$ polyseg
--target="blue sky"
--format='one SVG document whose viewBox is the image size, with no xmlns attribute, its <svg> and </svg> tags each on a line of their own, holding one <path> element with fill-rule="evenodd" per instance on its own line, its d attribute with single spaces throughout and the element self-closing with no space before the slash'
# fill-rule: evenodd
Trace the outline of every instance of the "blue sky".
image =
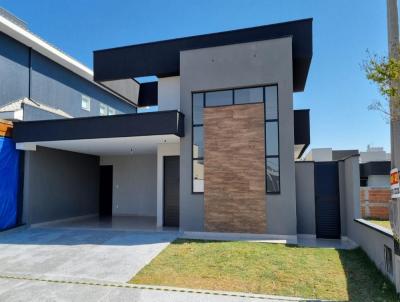
<svg viewBox="0 0 400 302">
<path fill-rule="evenodd" d="M 248 27 L 310 17 L 314 18 L 313 29 L 313 58 L 305 91 L 294 95 L 294 108 L 311 108 L 311 147 L 332 147 L 337 149 L 352 148 L 365 149 L 367 145 L 382 146 L 389 151 L 389 126 L 379 112 L 367 110 L 368 105 L 381 98 L 375 86 L 368 82 L 360 66 L 367 57 L 366 51 L 383 55 L 387 54 L 386 1 L 376 0 L 233 0 L 201 0 L 197 1 L 183 0 L 155 1 L 111 0 L 0 0 L 0 5 L 27 22 L 31 30 L 77 59 L 91 67 L 93 50 L 158 40 Z"/>
</svg>

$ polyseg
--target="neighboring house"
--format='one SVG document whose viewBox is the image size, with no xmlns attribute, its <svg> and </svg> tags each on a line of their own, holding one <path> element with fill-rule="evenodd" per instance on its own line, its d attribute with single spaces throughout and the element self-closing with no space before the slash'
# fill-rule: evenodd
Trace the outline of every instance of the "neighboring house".
<svg viewBox="0 0 400 302">
<path fill-rule="evenodd" d="M 312 148 L 302 160 L 307 161 L 322 162 L 339 161 L 353 155 L 360 154 L 360 194 L 361 216 L 364 218 L 372 218 L 385 220 L 389 219 L 389 203 L 391 199 L 390 184 L 390 161 L 386 160 L 390 158 L 390 154 L 386 153 L 382 147 L 375 147 L 367 146 L 367 150 L 360 152 L 357 150 L 334 150 L 331 148 Z"/>
<path fill-rule="evenodd" d="M 15 123 L 15 138 L 18 149 L 25 150 L 24 221 L 29 224 L 95 213 L 152 217 L 157 226 L 173 226 L 185 231 L 206 231 L 271 234 L 296 238 L 297 232 L 295 159 L 299 158 L 309 144 L 309 110 L 293 110 L 293 93 L 304 91 L 312 54 L 312 19 L 306 19 L 272 25 L 116 48 L 94 52 L 94 80 L 122 96 L 128 96 L 132 85 L 139 85 L 131 79 L 146 76 L 158 76 L 158 82 L 140 84 L 138 96 L 132 100 L 138 107 L 157 106 L 157 112 L 101 117 L 23 122 Z"/>
<path fill-rule="evenodd" d="M 360 182 L 361 190 L 360 194 L 361 208 L 361 214 L 363 218 L 370 218 L 388 220 L 389 218 L 389 205 L 391 200 L 390 177 L 391 164 L 390 161 L 390 153 L 386 153 L 382 147 L 373 147 L 367 146 L 367 150 L 364 152 L 360 152 Z"/>
<path fill-rule="evenodd" d="M 136 105 L 127 97 L 118 96 L 115 92 L 93 81 L 93 72 L 88 68 L 29 31 L 25 23 L 6 11 L 0 8 L 0 120 L 19 121 L 25 121 L 73 118 L 104 115 L 111 115 L 136 112 Z M 7 228 L 21 222 L 21 215 L 17 215 L 17 211 L 21 212 L 22 194 L 18 194 L 14 189 L 23 183 L 21 170 L 24 171 L 24 160 L 15 149 L 15 142 L 8 136 L 0 135 L 0 158 L 2 159 L 0 167 L 0 174 L 3 180 L 0 186 L 0 201 L 1 205 L 0 218 L 0 229 Z M 0 128 L 8 123 L 1 122 Z M 4 175 L 9 175 L 5 181 Z M 41 177 L 35 174 L 34 178 Z M 45 202 L 52 203 L 51 199 Z"/>
<path fill-rule="evenodd" d="M 306 154 L 302 160 L 319 162 L 328 161 L 335 161 L 344 159 L 353 155 L 354 155 L 358 154 L 358 150 L 334 150 L 331 148 L 313 148 Z"/>
<path fill-rule="evenodd" d="M 38 120 L 64 118 L 70 118 L 128 113 L 136 113 L 136 106 L 127 98 L 125 99 L 93 81 L 93 71 L 29 31 L 24 23 L 1 9 L 0 14 L 0 119 L 19 120 Z"/>
</svg>

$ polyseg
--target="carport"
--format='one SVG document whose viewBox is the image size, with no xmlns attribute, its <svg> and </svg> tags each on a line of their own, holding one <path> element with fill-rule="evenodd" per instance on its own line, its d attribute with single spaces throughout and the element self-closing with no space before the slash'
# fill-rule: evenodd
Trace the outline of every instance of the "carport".
<svg viewBox="0 0 400 302">
<path fill-rule="evenodd" d="M 165 197 L 179 199 L 179 138 L 184 136 L 183 121 L 184 117 L 179 111 L 167 111 L 109 116 L 22 122 L 15 123 L 14 138 L 18 149 L 24 152 L 23 222 L 30 225 L 48 223 L 58 226 L 69 227 L 134 229 L 154 229 L 164 227 L 179 227 L 179 200 L 172 200 Z M 172 157 L 176 160 L 174 165 L 165 165 Z"/>
</svg>

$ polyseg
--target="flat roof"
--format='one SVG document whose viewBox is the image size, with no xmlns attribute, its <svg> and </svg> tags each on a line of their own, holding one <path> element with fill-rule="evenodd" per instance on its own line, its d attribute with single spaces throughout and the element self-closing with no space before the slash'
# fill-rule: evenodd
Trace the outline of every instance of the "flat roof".
<svg viewBox="0 0 400 302">
<path fill-rule="evenodd" d="M 304 89 L 312 57 L 312 18 L 255 27 L 208 34 L 180 38 L 127 46 L 94 51 L 94 79 L 99 82 L 155 75 L 159 77 L 178 76 L 180 71 L 179 60 L 180 51 L 259 41 L 274 39 L 285 37 L 292 37 L 293 43 L 293 73 L 294 91 L 303 91 Z"/>
</svg>

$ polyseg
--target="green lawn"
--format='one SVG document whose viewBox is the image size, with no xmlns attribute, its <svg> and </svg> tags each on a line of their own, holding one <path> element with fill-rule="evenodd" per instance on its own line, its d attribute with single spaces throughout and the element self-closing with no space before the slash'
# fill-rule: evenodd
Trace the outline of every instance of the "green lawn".
<svg viewBox="0 0 400 302">
<path fill-rule="evenodd" d="M 236 291 L 267 294 L 293 296 L 308 298 L 330 299 L 344 301 L 397 301 L 394 287 L 376 268 L 361 249 L 350 250 L 343 250 L 308 248 L 278 244 L 255 243 L 249 242 L 220 242 L 178 239 L 170 245 L 148 265 L 141 270 L 130 282 L 137 284 L 150 284 L 216 290 Z"/>
<path fill-rule="evenodd" d="M 367 219 L 369 220 L 366 220 L 370 222 L 386 228 L 390 230 L 391 230 L 391 228 L 390 221 L 386 220 L 373 220 Z"/>
</svg>

